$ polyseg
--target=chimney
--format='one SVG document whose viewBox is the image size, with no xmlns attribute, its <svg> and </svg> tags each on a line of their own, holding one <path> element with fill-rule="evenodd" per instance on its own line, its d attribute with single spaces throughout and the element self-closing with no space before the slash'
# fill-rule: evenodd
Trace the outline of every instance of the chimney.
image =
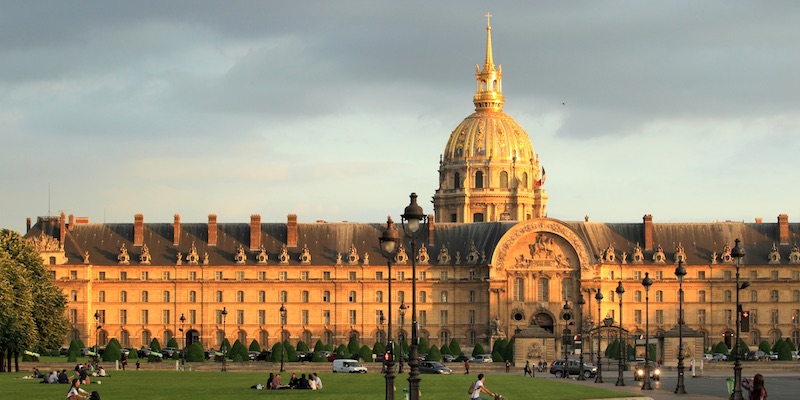
<svg viewBox="0 0 800 400">
<path fill-rule="evenodd" d="M 287 222 L 287 236 L 286 243 L 287 247 L 298 247 L 297 219 L 297 214 L 289 214 Z"/>
<path fill-rule="evenodd" d="M 788 214 L 779 214 L 778 217 L 779 239 L 779 245 L 789 245 L 789 233 L 788 218 Z"/>
<path fill-rule="evenodd" d="M 74 230 L 75 222 L 75 218 L 73 214 L 70 214 L 69 216 L 68 229 L 69 231 L 73 231 Z"/>
<path fill-rule="evenodd" d="M 181 230 L 180 219 L 180 215 L 175 213 L 174 217 L 173 230 L 173 244 L 178 247 L 180 240 Z"/>
<path fill-rule="evenodd" d="M 26 233 L 30 231 L 32 222 L 32 220 L 29 216 L 27 219 L 26 217 Z"/>
<path fill-rule="evenodd" d="M 652 214 L 646 214 L 643 218 L 643 239 L 644 249 L 647 251 L 653 249 L 653 233 Z"/>
<path fill-rule="evenodd" d="M 59 221 L 59 236 L 60 244 L 63 248 L 65 239 L 66 231 L 66 216 L 65 212 L 62 211 L 60 214 Z"/>
<path fill-rule="evenodd" d="M 432 246 L 431 247 L 435 246 L 434 227 L 434 215 L 430 214 L 432 215 L 428 215 L 428 246 Z"/>
<path fill-rule="evenodd" d="M 755 223 L 758 224 L 762 224 L 763 220 L 761 217 L 757 217 L 756 219 L 755 217 Z"/>
<path fill-rule="evenodd" d="M 214 214 L 209 214 L 208 219 L 208 246 L 217 246 L 217 216 Z"/>
<path fill-rule="evenodd" d="M 134 231 L 134 246 L 143 246 L 143 228 L 144 230 L 143 221 L 143 214 L 135 214 Z"/>
<path fill-rule="evenodd" d="M 256 250 L 260 248 L 261 240 L 261 218 L 259 214 L 252 214 L 250 224 L 250 250 Z"/>
</svg>

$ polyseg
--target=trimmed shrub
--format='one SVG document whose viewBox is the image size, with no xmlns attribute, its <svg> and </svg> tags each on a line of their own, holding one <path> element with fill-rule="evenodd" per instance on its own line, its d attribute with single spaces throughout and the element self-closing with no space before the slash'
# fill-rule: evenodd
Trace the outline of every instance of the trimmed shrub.
<svg viewBox="0 0 800 400">
<path fill-rule="evenodd" d="M 444 344 L 440 349 L 440 353 L 443 355 L 447 354 L 449 355 L 453 355 L 453 354 L 447 344 Z"/>
<path fill-rule="evenodd" d="M 513 337 L 508 343 L 506 346 L 506 350 L 503 354 L 503 356 L 505 360 L 509 360 L 513 362 L 514 358 L 514 344 L 515 340 Z"/>
<path fill-rule="evenodd" d="M 454 337 L 450 342 L 449 346 L 450 352 L 449 354 L 456 356 L 462 354 L 463 352 L 458 342 Z"/>
<path fill-rule="evenodd" d="M 224 348 L 226 354 L 230 352 L 231 348 L 231 345 L 227 338 L 226 337 L 223 341 L 221 346 L 220 347 L 219 351 L 222 352 L 223 347 Z"/>
<path fill-rule="evenodd" d="M 759 350 L 765 352 L 763 353 L 769 354 L 771 351 L 771 347 L 765 338 L 759 344 Z"/>
<path fill-rule="evenodd" d="M 362 345 L 362 346 L 359 350 L 358 354 L 361 359 L 365 361 L 371 362 L 373 361 L 372 356 L 372 352 L 370 348 L 366 345 Z"/>
<path fill-rule="evenodd" d="M 72 340 L 70 344 L 68 352 L 68 361 L 71 362 L 76 362 L 78 357 L 80 353 L 80 349 L 79 344 L 76 340 Z"/>
<path fill-rule="evenodd" d="M 186 349 L 186 361 L 191 362 L 205 362 L 205 357 L 204 350 L 202 346 L 199 342 L 195 342 Z"/>
<path fill-rule="evenodd" d="M 87 347 L 81 339 L 78 339 L 77 342 L 78 349 L 86 348 Z"/>
<path fill-rule="evenodd" d="M 351 336 L 349 342 L 347 346 L 347 348 L 350 354 L 358 354 L 360 347 L 356 338 L 357 337 Z"/>
<path fill-rule="evenodd" d="M 272 346 L 272 350 L 270 360 L 272 362 L 280 362 L 281 360 L 282 355 L 284 351 L 283 343 L 279 342 L 277 342 Z"/>
<path fill-rule="evenodd" d="M 496 350 L 493 354 L 492 352 L 492 358 L 493 362 L 504 362 L 503 356 L 497 351 Z"/>
<path fill-rule="evenodd" d="M 242 357 L 242 355 L 237 353 L 233 359 L 234 362 L 242 362 L 245 360 Z"/>
<path fill-rule="evenodd" d="M 378 355 L 383 354 L 386 350 L 386 346 L 381 342 L 376 342 L 373 347 L 372 352 L 374 354 Z"/>
<path fill-rule="evenodd" d="M 326 351 L 326 347 L 321 340 L 318 340 L 315 345 L 314 348 L 314 350 L 315 352 Z"/>
<path fill-rule="evenodd" d="M 162 350 L 159 342 L 157 338 L 154 338 L 151 340 L 150 347 L 153 351 L 159 352 Z"/>
<path fill-rule="evenodd" d="M 312 358 L 312 362 L 328 362 L 327 358 L 325 357 L 323 353 L 319 352 L 315 352 Z"/>
<path fill-rule="evenodd" d="M 248 349 L 249 351 L 253 351 L 260 352 L 261 350 L 260 346 L 257 340 L 254 339 L 250 344 Z"/>
<path fill-rule="evenodd" d="M 173 337 L 169 339 L 169 340 L 166 347 L 175 348 L 179 348 L 177 340 Z"/>
<path fill-rule="evenodd" d="M 283 345 L 286 350 L 286 360 L 291 362 L 295 362 L 298 361 L 297 351 L 295 349 L 288 341 L 284 341 Z"/>
<path fill-rule="evenodd" d="M 439 349 L 436 345 L 432 345 L 434 346 L 431 346 L 427 354 L 427 355 L 426 359 L 430 361 L 441 361 L 442 359 L 442 355 Z"/>
<path fill-rule="evenodd" d="M 477 343 L 473 349 L 472 354 L 473 357 L 477 356 L 479 354 L 485 354 L 485 351 L 481 343 Z"/>
<path fill-rule="evenodd" d="M 426 354 L 429 352 L 429 348 L 428 339 L 423 337 L 419 338 L 419 343 L 418 350 L 419 354 Z"/>
<path fill-rule="evenodd" d="M 102 358 L 103 361 L 107 362 L 121 360 L 121 349 L 119 343 L 116 339 L 112 339 L 106 346 Z"/>
<path fill-rule="evenodd" d="M 336 358 L 345 358 L 349 357 L 351 353 L 350 353 L 348 348 L 343 344 L 340 344 L 337 348 L 335 354 L 336 352 Z"/>
<path fill-rule="evenodd" d="M 309 349 L 307 345 L 304 341 L 301 340 L 297 342 L 296 349 L 297 351 L 302 352 L 308 353 L 309 351 Z"/>
</svg>

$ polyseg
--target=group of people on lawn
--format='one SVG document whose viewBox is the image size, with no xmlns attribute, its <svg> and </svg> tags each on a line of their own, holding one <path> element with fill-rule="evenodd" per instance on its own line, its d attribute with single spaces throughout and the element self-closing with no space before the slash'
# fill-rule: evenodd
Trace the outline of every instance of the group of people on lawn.
<svg viewBox="0 0 800 400">
<path fill-rule="evenodd" d="M 296 389 L 317 390 L 321 390 L 323 386 L 322 382 L 317 373 L 310 373 L 307 379 L 305 372 L 298 378 L 296 374 L 292 373 L 291 377 L 288 384 L 282 384 L 280 372 L 279 374 L 270 373 L 266 385 L 266 389 L 272 390 L 285 389 Z"/>
</svg>

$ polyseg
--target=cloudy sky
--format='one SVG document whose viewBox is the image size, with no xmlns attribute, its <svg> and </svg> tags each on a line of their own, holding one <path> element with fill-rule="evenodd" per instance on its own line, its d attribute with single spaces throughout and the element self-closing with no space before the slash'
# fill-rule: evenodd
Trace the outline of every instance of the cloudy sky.
<svg viewBox="0 0 800 400">
<path fill-rule="evenodd" d="M 250 214 L 261 213 L 263 221 L 284 222 L 288 213 L 297 213 L 301 222 L 320 220 L 378 222 L 401 213 L 412 190 L 420 195 L 425 212 L 433 212 L 429 199 L 436 190 L 438 161 L 452 129 L 473 111 L 474 65 L 484 63 L 486 12 L 491 12 L 495 63 L 503 65 L 506 111 L 526 129 L 547 172 L 548 216 L 566 220 L 637 222 L 648 212 L 659 222 L 735 220 L 774 222 L 781 212 L 798 221 L 800 158 L 800 8 L 795 2 L 673 1 L 488 2 L 488 1 L 233 1 L 223 2 L 33 1 L 5 4 L 0 22 L 0 226 L 23 231 L 25 218 L 64 212 L 99 222 L 132 222 L 135 213 L 144 213 L 146 222 L 170 222 L 177 212 L 184 222 L 205 222 L 209 212 L 218 214 L 220 222 L 247 222 Z"/>
</svg>

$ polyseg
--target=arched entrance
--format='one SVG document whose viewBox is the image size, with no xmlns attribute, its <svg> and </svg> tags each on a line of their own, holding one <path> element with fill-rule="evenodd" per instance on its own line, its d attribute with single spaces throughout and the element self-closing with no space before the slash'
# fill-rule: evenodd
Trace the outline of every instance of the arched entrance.
<svg viewBox="0 0 800 400">
<path fill-rule="evenodd" d="M 199 341 L 200 340 L 200 336 L 199 331 L 195 330 L 196 329 L 191 329 L 186 332 L 185 345 L 187 347 L 194 343 Z"/>
<path fill-rule="evenodd" d="M 531 325 L 537 325 L 543 329 L 551 333 L 554 333 L 554 320 L 552 316 L 548 313 L 544 312 L 540 312 L 535 315 L 530 322 Z"/>
</svg>

